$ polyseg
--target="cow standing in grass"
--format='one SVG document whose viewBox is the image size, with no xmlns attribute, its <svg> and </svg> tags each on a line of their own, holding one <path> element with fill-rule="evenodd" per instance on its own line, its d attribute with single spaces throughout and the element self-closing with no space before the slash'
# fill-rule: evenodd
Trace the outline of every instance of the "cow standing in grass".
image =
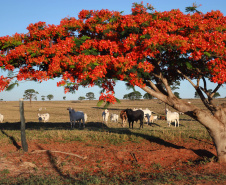
<svg viewBox="0 0 226 185">
<path fill-rule="evenodd" d="M 133 111 L 132 109 L 127 109 L 125 110 L 126 112 L 129 124 L 129 129 L 131 124 L 133 130 L 133 125 L 134 121 L 136 121 L 140 120 L 140 128 L 143 128 L 143 126 L 144 112 L 141 110 L 137 110 Z"/>
<path fill-rule="evenodd" d="M 69 115 L 71 126 L 71 128 L 74 128 L 76 120 L 77 121 L 79 121 L 79 129 L 81 126 L 81 121 L 82 119 L 83 127 L 85 127 L 85 119 L 87 119 L 87 115 L 85 114 L 81 111 L 76 111 L 73 109 L 69 107 L 69 108 L 66 109 L 69 111 Z"/>
<path fill-rule="evenodd" d="M 124 127 L 127 119 L 127 115 L 125 110 L 122 110 L 120 113 L 120 117 L 122 120 L 122 127 Z"/>
<path fill-rule="evenodd" d="M 106 108 L 102 113 L 103 124 L 104 123 L 106 123 L 107 125 L 109 114 L 109 112 Z"/>
<path fill-rule="evenodd" d="M 4 117 L 1 113 L 0 115 L 0 122 L 2 123 L 4 119 Z"/>
<path fill-rule="evenodd" d="M 179 128 L 179 113 L 175 112 L 172 112 L 167 109 L 166 110 L 166 117 L 168 125 L 169 127 L 171 124 L 171 122 L 175 122 L 175 128 L 177 124 Z"/>
</svg>

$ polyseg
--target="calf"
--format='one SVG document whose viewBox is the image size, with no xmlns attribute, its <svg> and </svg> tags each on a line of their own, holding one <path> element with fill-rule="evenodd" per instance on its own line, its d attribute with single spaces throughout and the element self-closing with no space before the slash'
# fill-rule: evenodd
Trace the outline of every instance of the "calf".
<svg viewBox="0 0 226 185">
<path fill-rule="evenodd" d="M 148 121 L 147 123 L 149 126 L 149 124 L 154 122 L 154 121 L 158 119 L 158 117 L 157 116 L 153 116 L 151 113 L 151 115 L 147 114 L 144 116 L 146 117 Z"/>
<path fill-rule="evenodd" d="M 147 108 L 141 111 L 145 112 L 144 113 L 144 118 L 148 125 L 148 119 L 146 115 L 148 114 L 150 117 L 152 115 L 152 111 L 151 111 Z"/>
<path fill-rule="evenodd" d="M 138 110 L 134 111 L 131 109 L 126 109 L 125 112 L 126 112 L 129 124 L 129 128 L 130 128 L 130 124 L 132 124 L 132 128 L 133 130 L 133 125 L 134 121 L 136 121 L 140 120 L 140 128 L 142 127 L 143 129 L 143 124 L 144 112 L 142 110 Z"/>
<path fill-rule="evenodd" d="M 115 114 L 112 113 L 110 117 L 111 122 L 116 122 L 117 124 L 118 120 L 118 116 L 119 115 Z"/>
<path fill-rule="evenodd" d="M 1 113 L 0 115 L 0 122 L 2 123 L 4 119 L 4 117 Z"/>
<path fill-rule="evenodd" d="M 106 108 L 102 113 L 103 122 L 106 123 L 107 123 L 109 115 L 109 112 Z"/>
<path fill-rule="evenodd" d="M 49 113 L 41 114 L 38 113 L 38 118 L 39 122 L 48 122 L 50 117 Z"/>
<path fill-rule="evenodd" d="M 160 116 L 160 120 L 166 120 L 166 117 L 164 116 Z"/>
</svg>

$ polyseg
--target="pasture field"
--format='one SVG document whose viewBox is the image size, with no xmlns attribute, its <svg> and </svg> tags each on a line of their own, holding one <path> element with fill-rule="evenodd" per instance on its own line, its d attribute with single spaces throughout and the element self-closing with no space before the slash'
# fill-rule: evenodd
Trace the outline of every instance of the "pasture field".
<svg viewBox="0 0 226 185">
<path fill-rule="evenodd" d="M 109 121 L 107 125 L 102 123 L 102 118 L 103 106 L 97 107 L 97 100 L 73 101 L 64 101 L 38 101 L 24 101 L 24 107 L 26 126 L 26 135 L 28 146 L 28 152 L 24 152 L 21 147 L 20 119 L 19 110 L 19 102 L 14 101 L 0 102 L 0 113 L 4 115 L 4 122 L 0 124 L 0 184 L 225 184 L 226 180 L 226 166 L 216 162 L 216 152 L 211 139 L 206 129 L 200 124 L 186 115 L 180 115 L 180 127 L 174 127 L 174 124 L 169 128 L 165 120 L 159 120 L 150 125 L 144 124 L 144 129 L 139 129 L 139 123 L 134 123 L 134 129 L 128 129 L 128 122 L 124 129 L 121 125 L 121 119 L 117 124 Z M 152 100 L 138 100 L 134 101 L 124 100 L 109 107 L 109 112 L 119 114 L 121 110 L 128 108 L 149 108 L 154 114 L 159 116 L 165 114 L 165 104 L 158 100 L 154 99 Z M 70 128 L 69 117 L 67 107 L 71 107 L 76 110 L 83 111 L 89 116 L 85 128 L 81 129 L 77 127 L 73 129 Z M 48 123 L 39 123 L 37 113 L 50 113 L 50 119 Z M 204 108 L 200 99 L 190 99 L 185 101 L 189 101 L 199 107 Z M 226 103 L 226 99 L 216 99 L 216 104 Z"/>
</svg>

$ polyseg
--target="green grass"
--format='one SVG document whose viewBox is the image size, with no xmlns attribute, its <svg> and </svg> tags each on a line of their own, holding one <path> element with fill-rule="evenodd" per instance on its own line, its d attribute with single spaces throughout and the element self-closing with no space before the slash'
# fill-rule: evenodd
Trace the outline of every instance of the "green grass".
<svg viewBox="0 0 226 185">
<path fill-rule="evenodd" d="M 56 124 L 52 123 L 51 129 L 49 129 L 49 125 L 41 125 L 38 127 L 38 123 L 32 123 L 28 123 L 28 127 L 30 127 L 26 129 L 26 135 L 27 141 L 37 140 L 41 142 L 45 142 L 47 140 L 53 140 L 58 142 L 83 141 L 87 141 L 106 142 L 115 145 L 124 143 L 128 141 L 131 141 L 135 143 L 140 143 L 143 139 L 150 140 L 154 138 L 160 138 L 163 140 L 169 140 L 167 141 L 175 140 L 179 141 L 182 139 L 185 141 L 192 138 L 199 140 L 205 139 L 203 140 L 211 141 L 211 138 L 205 128 L 197 124 L 190 125 L 190 123 L 186 122 L 182 122 L 183 126 L 174 128 L 174 126 L 168 127 L 165 122 L 159 121 L 155 124 L 158 124 L 158 127 L 145 125 L 143 129 L 136 128 L 132 129 L 127 128 L 113 127 L 94 127 L 88 126 L 84 129 L 80 130 L 81 129 L 62 129 L 62 125 L 65 123 L 60 124 Z M 7 124 L 7 129 L 0 131 L 0 139 L 1 143 L 7 143 L 12 144 L 13 140 L 17 142 L 21 142 L 21 136 L 20 129 L 13 130 L 14 124 L 10 128 L 11 123 Z M 37 128 L 35 129 L 30 129 L 31 125 L 32 124 Z"/>
<path fill-rule="evenodd" d="M 139 171 L 135 170 L 126 171 L 118 173 L 113 174 L 105 171 L 101 171 L 95 174 L 91 174 L 90 172 L 86 171 L 79 173 L 75 175 L 53 176 L 38 175 L 31 175 L 27 177 L 8 178 L 0 177 L 0 184 L 4 184 L 8 185 L 19 184 L 28 185 L 32 184 L 36 185 L 40 184 L 44 185 L 44 184 L 48 185 L 53 184 L 57 185 L 68 184 L 113 184 L 156 184 L 185 184 L 196 184 L 206 182 L 210 184 L 221 184 L 225 183 L 226 179 L 226 174 L 204 174 L 200 173 L 198 174 L 195 172 L 187 170 L 178 170 L 172 169 L 170 170 L 164 170 L 163 172 L 145 173 L 140 173 Z"/>
</svg>

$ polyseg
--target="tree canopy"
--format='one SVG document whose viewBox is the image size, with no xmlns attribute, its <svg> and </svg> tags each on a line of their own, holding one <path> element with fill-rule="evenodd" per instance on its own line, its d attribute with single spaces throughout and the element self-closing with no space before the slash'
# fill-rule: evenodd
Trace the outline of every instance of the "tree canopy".
<svg viewBox="0 0 226 185">
<path fill-rule="evenodd" d="M 178 9 L 162 12 L 154 11 L 151 5 L 146 6 L 134 3 L 132 9 L 132 14 L 124 16 L 121 12 L 105 10 L 82 10 L 79 14 L 77 19 L 73 17 L 69 17 L 62 19 L 60 25 L 48 25 L 44 22 L 40 22 L 27 26 L 28 33 L 24 34 L 16 34 L 12 36 L 5 36 L 0 38 L 0 48 L 1 52 L 0 61 L 0 66 L 4 69 L 13 71 L 18 68 L 19 72 L 15 76 L 16 80 L 24 80 L 28 79 L 41 81 L 60 76 L 62 75 L 62 81 L 57 84 L 65 86 L 65 92 L 77 89 L 79 85 L 90 86 L 98 84 L 106 91 L 107 95 L 102 94 L 102 98 L 111 101 L 115 101 L 113 96 L 114 92 L 115 79 L 127 81 L 132 85 L 136 85 L 142 87 L 150 83 L 149 80 L 153 80 L 160 84 L 159 76 L 166 77 L 167 75 L 169 83 L 176 80 L 187 79 L 208 79 L 220 85 L 225 83 L 226 78 L 225 69 L 226 65 L 225 60 L 225 18 L 220 11 L 213 11 L 205 14 L 201 13 L 185 14 Z M 14 78 L 10 77 L 0 76 L 1 90 L 5 89 Z"/>
<path fill-rule="evenodd" d="M 126 81 L 131 86 L 137 86 L 175 109 L 188 115 L 197 120 L 207 128 L 216 145 L 219 159 L 226 162 L 226 128 L 226 105 L 216 106 L 213 101 L 213 96 L 226 81 L 226 17 L 218 10 L 205 13 L 197 11 L 195 4 L 186 10 L 192 12 L 187 14 L 177 9 L 161 12 L 157 11 L 150 5 L 134 3 L 132 7 L 132 13 L 124 15 L 122 12 L 105 10 L 82 10 L 77 17 L 69 17 L 62 19 L 59 25 L 47 25 L 44 21 L 27 26 L 28 33 L 9 36 L 0 37 L 0 68 L 11 71 L 19 71 L 13 76 L 0 76 L 0 91 L 22 80 L 42 81 L 61 76 L 62 80 L 56 85 L 65 87 L 65 92 L 78 90 L 79 86 L 90 87 L 97 85 L 103 89 L 99 101 L 116 102 L 114 88 L 116 80 Z M 180 80 L 187 80 L 196 91 L 207 110 L 203 110 L 176 97 L 172 91 L 171 85 Z M 216 88 L 209 92 L 207 80 L 216 84 Z M 203 86 L 200 85 L 203 80 Z"/>
<path fill-rule="evenodd" d="M 145 93 L 143 96 L 144 99 L 153 99 L 153 96 L 148 93 Z"/>
<path fill-rule="evenodd" d="M 86 98 L 89 100 L 94 100 L 95 98 L 95 96 L 93 92 L 90 92 L 86 93 Z"/>
<path fill-rule="evenodd" d="M 40 94 L 38 92 L 33 89 L 29 89 L 25 90 L 25 91 L 23 96 L 25 100 L 30 100 L 30 104 L 32 99 L 38 100 L 37 99 L 37 94 Z"/>
<path fill-rule="evenodd" d="M 49 99 L 50 100 L 54 98 L 55 97 L 51 94 L 50 94 L 46 96 L 48 100 Z"/>
<path fill-rule="evenodd" d="M 134 100 L 140 100 L 142 97 L 141 93 L 138 91 L 133 91 L 133 92 L 126 94 L 125 94 L 123 98 L 125 99 Z"/>
</svg>

